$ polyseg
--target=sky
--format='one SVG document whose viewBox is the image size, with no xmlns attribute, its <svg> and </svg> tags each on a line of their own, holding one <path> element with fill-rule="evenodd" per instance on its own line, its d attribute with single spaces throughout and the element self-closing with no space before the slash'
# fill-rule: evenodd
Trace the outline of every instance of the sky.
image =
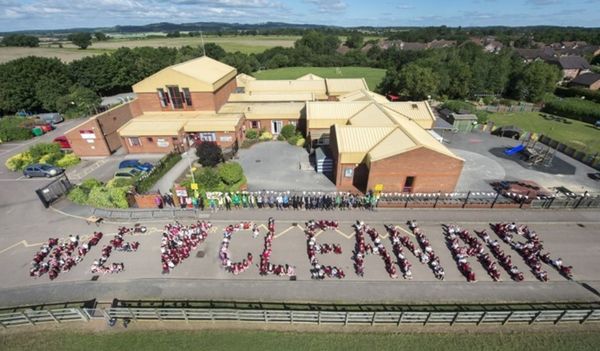
<svg viewBox="0 0 600 351">
<path fill-rule="evenodd" d="M 214 21 L 221 22 L 253 23 L 274 22 L 303 23 L 343 26 L 474 26 L 505 25 L 509 26 L 544 25 L 600 27 L 600 0 L 449 0 L 443 1 L 421 0 L 211 0 L 0 0 L 0 31 L 11 31 L 33 29 L 58 29 L 82 27 L 109 27 L 117 25 L 140 25 L 159 22 L 181 23 Z"/>
</svg>

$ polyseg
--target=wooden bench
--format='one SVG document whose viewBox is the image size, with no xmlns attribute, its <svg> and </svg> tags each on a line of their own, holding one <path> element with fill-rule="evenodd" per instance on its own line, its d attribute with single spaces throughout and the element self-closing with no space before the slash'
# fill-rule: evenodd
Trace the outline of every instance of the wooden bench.
<svg viewBox="0 0 600 351">
<path fill-rule="evenodd" d="M 88 225 L 93 223 L 97 225 L 95 226 L 99 226 L 99 225 L 103 220 L 103 218 L 102 217 L 94 216 L 93 215 L 88 217 L 85 220 Z"/>
</svg>

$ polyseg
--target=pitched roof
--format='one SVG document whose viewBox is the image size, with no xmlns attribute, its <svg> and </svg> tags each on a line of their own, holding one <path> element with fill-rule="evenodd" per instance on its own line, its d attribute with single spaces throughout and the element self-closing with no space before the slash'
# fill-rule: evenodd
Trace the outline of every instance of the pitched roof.
<svg viewBox="0 0 600 351">
<path fill-rule="evenodd" d="M 182 129 L 186 121 L 182 119 L 156 120 L 149 120 L 137 118 L 133 118 L 117 130 L 119 135 L 123 137 L 155 136 L 177 136 Z"/>
<path fill-rule="evenodd" d="M 337 78 L 327 78 L 325 80 L 328 94 L 333 96 L 337 96 L 349 93 L 358 90 L 365 89 L 369 90 L 365 80 L 361 78 L 360 79 L 344 78 L 345 79 Z"/>
<path fill-rule="evenodd" d="M 264 93 L 261 92 L 257 93 L 250 94 L 246 93 L 231 93 L 227 101 L 232 102 L 296 102 L 315 101 L 316 99 L 315 94 L 311 93 L 304 92 L 290 93 L 270 93 L 272 92 Z"/>
<path fill-rule="evenodd" d="M 246 83 L 249 81 L 257 80 L 256 79 L 256 78 L 252 76 L 243 73 L 236 75 L 236 79 L 237 87 L 245 87 Z"/>
<path fill-rule="evenodd" d="M 155 112 L 145 113 L 129 121 L 118 130 L 119 135 L 124 136 L 177 136 L 182 129 L 189 132 L 228 132 L 235 131 L 243 115 L 239 113 L 235 114 L 216 114 L 215 112 L 195 111 L 183 111 L 179 112 Z"/>
<path fill-rule="evenodd" d="M 307 102 L 307 119 L 311 120 L 318 119 L 340 119 L 347 120 L 369 104 L 371 102 L 365 101 L 337 102 L 328 101 Z"/>
<path fill-rule="evenodd" d="M 297 78 L 296 80 L 323 80 L 325 79 L 317 75 L 310 73 L 309 73 Z"/>
<path fill-rule="evenodd" d="M 404 101 L 400 102 L 387 102 L 380 105 L 385 108 L 393 111 L 401 115 L 406 118 L 414 120 L 435 120 L 436 116 L 429 105 L 426 101 Z M 393 113 L 391 117 L 394 117 Z"/>
<path fill-rule="evenodd" d="M 257 93 L 263 93 L 267 92 L 272 93 L 309 93 L 326 95 L 326 85 L 324 80 L 256 80 L 254 81 L 249 81 L 246 86 L 246 93 L 252 94 Z"/>
<path fill-rule="evenodd" d="M 558 64 L 564 69 L 591 69 L 591 66 L 589 64 L 583 57 L 579 56 L 562 56 L 557 59 Z"/>
<path fill-rule="evenodd" d="M 226 113 L 243 113 L 247 119 L 275 119 L 273 118 L 282 119 L 297 119 L 301 118 L 303 111 L 305 107 L 305 103 L 276 102 L 274 103 L 227 103 L 219 110 L 219 114 Z"/>
<path fill-rule="evenodd" d="M 394 126 L 395 124 L 393 119 L 388 116 L 382 109 L 380 105 L 375 103 L 371 103 L 359 111 L 348 120 L 348 124 L 355 126 L 374 126 L 378 127 L 389 126 Z"/>
<path fill-rule="evenodd" d="M 394 130 L 394 127 L 378 127 L 356 126 L 349 126 L 335 125 L 334 127 L 336 136 L 337 148 L 339 153 L 366 153 L 370 150 L 386 136 Z"/>
<path fill-rule="evenodd" d="M 417 145 L 410 137 L 399 128 L 395 128 L 392 132 L 387 135 L 368 152 L 369 161 L 376 161 L 390 157 L 407 150 L 416 147 Z"/>
<path fill-rule="evenodd" d="M 156 89 L 167 85 L 174 84 L 188 88 L 194 92 L 214 92 L 230 80 L 235 77 L 237 72 L 235 68 L 205 56 L 167 67 L 135 84 L 132 87 L 134 92 L 156 92 Z"/>
<path fill-rule="evenodd" d="M 385 96 L 369 91 L 365 89 L 361 89 L 338 96 L 338 101 L 344 102 L 357 101 L 375 101 L 381 103 L 385 103 L 389 102 Z"/>
<path fill-rule="evenodd" d="M 574 78 L 571 82 L 572 83 L 580 85 L 589 86 L 599 81 L 600 81 L 600 74 L 594 73 L 583 73 Z"/>
</svg>

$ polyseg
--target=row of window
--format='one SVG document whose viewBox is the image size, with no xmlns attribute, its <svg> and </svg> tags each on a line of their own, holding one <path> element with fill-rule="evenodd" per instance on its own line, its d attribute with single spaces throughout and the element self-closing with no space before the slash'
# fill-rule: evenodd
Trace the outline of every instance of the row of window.
<svg viewBox="0 0 600 351">
<path fill-rule="evenodd" d="M 178 86 L 167 86 L 167 91 L 161 88 L 157 88 L 157 92 L 160 103 L 163 108 L 169 106 L 170 106 L 174 109 L 183 109 L 184 104 L 188 106 L 192 106 L 192 101 L 191 94 L 189 88 L 182 88 L 182 91 L 180 91 Z"/>
<path fill-rule="evenodd" d="M 130 146 L 141 146 L 141 142 L 140 137 L 128 137 L 128 139 Z M 154 142 L 154 138 L 152 137 L 147 137 L 146 140 L 151 143 Z M 177 141 L 179 139 L 176 137 L 172 137 L 173 142 Z M 159 142 L 164 142 L 164 139 L 159 138 Z"/>
</svg>

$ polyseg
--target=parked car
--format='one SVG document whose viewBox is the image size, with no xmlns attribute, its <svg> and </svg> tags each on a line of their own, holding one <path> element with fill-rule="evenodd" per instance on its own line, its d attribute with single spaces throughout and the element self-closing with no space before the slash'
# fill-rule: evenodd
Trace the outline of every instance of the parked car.
<svg viewBox="0 0 600 351">
<path fill-rule="evenodd" d="M 47 164 L 32 164 L 28 166 L 23 170 L 23 175 L 29 178 L 32 177 L 52 177 L 63 173 L 65 169 Z"/>
<path fill-rule="evenodd" d="M 39 126 L 43 131 L 45 133 L 49 132 L 55 129 L 51 124 L 47 123 L 46 123 Z"/>
<path fill-rule="evenodd" d="M 122 161 L 119 165 L 119 169 L 126 168 L 135 168 L 141 171 L 148 172 L 153 169 L 153 165 L 147 162 L 142 164 L 138 160 L 132 159 L 134 160 L 126 160 Z"/>
<path fill-rule="evenodd" d="M 53 142 L 59 144 L 62 150 L 63 149 L 70 149 L 71 147 L 71 146 L 65 135 L 54 138 Z"/>
<path fill-rule="evenodd" d="M 53 124 L 57 124 L 63 122 L 64 120 L 63 116 L 58 113 L 44 113 L 42 114 L 38 114 L 37 117 L 38 118 L 46 123 Z"/>
<path fill-rule="evenodd" d="M 596 181 L 600 181 L 600 172 L 597 172 L 593 173 L 589 173 L 587 174 L 589 178 L 590 178 Z"/>
<path fill-rule="evenodd" d="M 131 178 L 136 177 L 141 174 L 142 171 L 132 167 L 127 167 L 129 168 L 124 168 L 120 169 L 114 174 L 114 178 Z"/>
</svg>

